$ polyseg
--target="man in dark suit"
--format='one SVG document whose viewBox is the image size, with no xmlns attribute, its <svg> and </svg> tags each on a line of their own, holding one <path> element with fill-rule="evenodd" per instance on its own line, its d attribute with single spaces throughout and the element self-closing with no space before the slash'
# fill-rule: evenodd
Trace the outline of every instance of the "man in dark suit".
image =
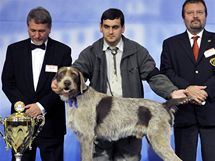
<svg viewBox="0 0 215 161">
<path fill-rule="evenodd" d="M 207 8 L 205 2 L 202 0 L 186 0 L 183 5 L 182 10 L 182 16 L 187 29 L 187 31 L 183 33 L 164 40 L 163 45 L 163 50 L 161 56 L 161 72 L 167 75 L 174 84 L 179 88 L 186 89 L 187 94 L 195 100 L 188 104 L 179 106 L 179 108 L 175 116 L 174 134 L 175 136 L 175 146 L 176 154 L 184 161 L 196 161 L 196 157 L 198 141 L 199 136 L 201 141 L 202 159 L 204 161 L 214 161 L 215 155 L 214 148 L 215 150 L 215 72 L 215 33 L 209 32 L 204 29 L 205 27 L 207 15 Z M 198 37 L 196 42 L 194 41 L 195 37 Z M 197 56 L 193 56 L 195 52 Z"/>
<path fill-rule="evenodd" d="M 26 107 L 25 111 L 29 116 L 34 117 L 41 114 L 45 114 L 45 125 L 39 135 L 34 141 L 32 150 L 27 150 L 22 157 L 22 161 L 34 161 L 37 146 L 40 150 L 42 161 L 63 161 L 63 156 L 64 136 L 66 132 L 65 121 L 65 109 L 63 101 L 60 100 L 59 96 L 52 92 L 51 87 L 51 82 L 59 67 L 64 66 L 70 66 L 72 61 L 71 56 L 71 48 L 64 44 L 50 38 L 49 35 L 51 31 L 52 20 L 48 11 L 41 7 L 30 10 L 27 18 L 28 32 L 30 38 L 15 43 L 8 46 L 2 76 L 2 88 L 8 98 L 12 104 L 11 112 L 14 112 L 13 106 L 17 101 L 21 101 L 25 103 Z"/>
</svg>

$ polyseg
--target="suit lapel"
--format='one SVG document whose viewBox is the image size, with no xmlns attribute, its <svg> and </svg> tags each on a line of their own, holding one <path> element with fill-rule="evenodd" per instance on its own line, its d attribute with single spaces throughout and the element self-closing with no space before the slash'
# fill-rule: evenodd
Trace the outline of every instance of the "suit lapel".
<svg viewBox="0 0 215 161">
<path fill-rule="evenodd" d="M 181 45 L 183 48 L 182 52 L 183 51 L 185 51 L 184 54 L 186 54 L 186 55 L 194 65 L 195 63 L 195 62 L 192 49 L 191 46 L 187 32 L 184 32 L 182 35 L 182 36 L 180 40 Z"/>
<path fill-rule="evenodd" d="M 46 51 L 44 58 L 44 59 L 41 70 L 38 83 L 36 91 L 38 92 L 41 89 L 43 89 L 43 87 L 45 84 L 48 78 L 49 74 L 47 74 L 45 70 L 46 70 L 45 67 L 46 69 L 46 65 L 50 65 L 54 64 L 52 62 L 54 55 L 53 56 L 54 52 L 53 43 L 50 38 L 49 38 Z"/>
<path fill-rule="evenodd" d="M 211 41 L 212 43 L 212 38 L 211 38 L 209 33 L 206 31 L 204 31 L 202 37 L 200 48 L 198 59 L 198 62 L 201 61 L 204 56 L 204 52 L 207 50 L 210 45 Z"/>
<path fill-rule="evenodd" d="M 25 73 L 25 79 L 24 77 L 25 81 L 24 82 L 28 88 L 29 89 L 30 89 L 33 94 L 34 90 L 33 76 L 32 63 L 32 57 L 30 43 L 31 45 L 30 39 L 27 39 L 26 44 L 24 48 L 24 49 L 23 53 L 25 54 L 23 58 L 25 61 L 25 63 L 23 65 L 24 69 L 23 70 Z"/>
</svg>

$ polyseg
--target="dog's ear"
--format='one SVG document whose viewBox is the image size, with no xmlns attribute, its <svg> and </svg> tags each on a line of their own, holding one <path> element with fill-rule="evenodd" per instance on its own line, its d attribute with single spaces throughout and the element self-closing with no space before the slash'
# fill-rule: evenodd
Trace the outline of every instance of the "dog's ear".
<svg viewBox="0 0 215 161">
<path fill-rule="evenodd" d="M 79 71 L 80 83 L 80 92 L 83 93 L 83 91 L 87 89 L 87 85 L 85 83 L 85 79 L 82 73 Z"/>
<path fill-rule="evenodd" d="M 55 75 L 52 79 L 52 81 L 57 79 L 58 71 L 57 71 Z"/>
<path fill-rule="evenodd" d="M 61 71 L 66 70 L 64 69 L 68 67 L 60 67 L 57 71 L 55 75 L 52 80 L 53 82 L 53 80 L 57 80 L 60 72 L 63 72 Z"/>
</svg>

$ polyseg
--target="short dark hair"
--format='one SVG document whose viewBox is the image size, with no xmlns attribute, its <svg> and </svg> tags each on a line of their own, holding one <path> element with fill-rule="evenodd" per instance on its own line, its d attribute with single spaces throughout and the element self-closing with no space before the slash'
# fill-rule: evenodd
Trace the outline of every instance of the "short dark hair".
<svg viewBox="0 0 215 161">
<path fill-rule="evenodd" d="M 42 7 L 38 7 L 36 8 L 35 8 L 29 11 L 31 12 L 28 13 L 27 20 L 27 25 L 29 25 L 29 23 L 31 20 L 35 20 L 33 21 L 37 24 L 48 24 L 48 27 L 51 28 L 52 24 L 52 19 L 50 14 L 49 11 Z"/>
<path fill-rule="evenodd" d="M 120 18 L 121 22 L 121 26 L 124 26 L 125 21 L 124 19 L 124 15 L 122 11 L 118 9 L 114 8 L 110 8 L 105 11 L 103 13 L 101 17 L 101 21 L 100 24 L 104 23 L 103 22 L 103 20 L 107 20 L 108 19 L 112 20 Z"/>
<path fill-rule="evenodd" d="M 189 3 L 202 3 L 204 5 L 206 17 L 207 17 L 207 8 L 206 4 L 204 0 L 185 0 L 185 1 L 182 7 L 182 17 L 184 20 L 185 15 L 184 11 L 185 12 L 184 10 L 185 6 Z"/>
</svg>

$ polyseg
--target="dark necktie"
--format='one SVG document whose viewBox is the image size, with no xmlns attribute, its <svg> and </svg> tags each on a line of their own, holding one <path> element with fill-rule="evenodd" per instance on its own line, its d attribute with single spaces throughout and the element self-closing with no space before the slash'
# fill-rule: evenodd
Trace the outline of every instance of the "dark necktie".
<svg viewBox="0 0 215 161">
<path fill-rule="evenodd" d="M 112 49 L 109 47 L 108 48 L 110 51 L 111 49 L 111 54 L 113 55 L 114 69 L 114 74 L 117 75 L 117 71 L 116 62 L 116 56 L 118 48 L 116 47 Z"/>
<path fill-rule="evenodd" d="M 45 44 L 44 43 L 40 45 L 36 45 L 32 43 L 31 44 L 31 50 L 33 50 L 37 48 L 39 48 L 43 50 L 45 50 Z"/>
<path fill-rule="evenodd" d="M 195 60 L 197 61 L 199 52 L 199 47 L 197 41 L 199 37 L 200 36 L 194 36 L 192 37 L 193 41 L 193 47 L 192 48 Z"/>
</svg>

